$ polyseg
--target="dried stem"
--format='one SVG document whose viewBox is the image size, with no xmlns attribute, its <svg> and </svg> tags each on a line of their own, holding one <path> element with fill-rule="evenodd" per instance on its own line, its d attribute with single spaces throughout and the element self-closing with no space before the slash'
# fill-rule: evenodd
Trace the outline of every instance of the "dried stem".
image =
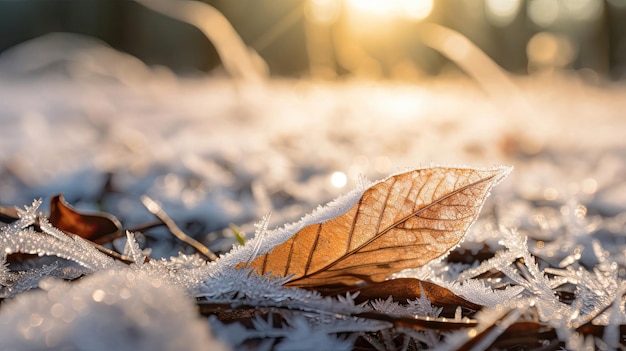
<svg viewBox="0 0 626 351">
<path fill-rule="evenodd" d="M 141 200 L 142 202 L 149 212 L 150 212 L 154 215 L 166 225 L 172 234 L 182 241 L 194 248 L 199 253 L 213 261 L 217 259 L 217 255 L 201 243 L 184 233 L 156 202 L 146 195 L 142 195 Z"/>
</svg>

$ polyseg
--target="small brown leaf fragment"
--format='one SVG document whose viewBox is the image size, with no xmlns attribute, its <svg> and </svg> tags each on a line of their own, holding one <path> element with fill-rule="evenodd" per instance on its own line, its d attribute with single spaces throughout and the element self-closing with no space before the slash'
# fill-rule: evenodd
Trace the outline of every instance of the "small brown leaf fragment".
<svg viewBox="0 0 626 351">
<path fill-rule="evenodd" d="M 19 216 L 17 211 L 15 207 L 4 206 L 0 206 L 0 222 L 7 223 L 11 223 L 18 220 Z"/>
<path fill-rule="evenodd" d="M 430 300 L 433 305 L 440 306 L 451 306 L 455 307 L 460 306 L 476 312 L 483 307 L 473 303 L 462 298 L 445 288 L 433 283 L 412 278 L 399 278 L 380 282 L 372 283 L 362 287 L 354 287 L 344 292 L 360 292 L 354 300 L 358 303 L 374 299 L 385 299 L 390 296 L 397 302 L 403 303 L 409 300 L 413 300 L 420 297 L 422 293 Z"/>
<path fill-rule="evenodd" d="M 419 330 L 431 330 L 448 331 L 474 327 L 478 324 L 476 321 L 471 319 L 457 320 L 445 318 L 420 317 L 416 316 L 398 316 L 379 312 L 369 311 L 356 314 L 355 317 L 386 321 L 391 322 L 394 327 L 398 327 L 409 328 Z"/>
<path fill-rule="evenodd" d="M 552 327 L 543 325 L 532 321 L 525 321 L 521 320 L 512 324 L 501 334 L 493 342 L 488 349 L 503 350 L 554 350 L 563 349 L 559 346 L 564 346 L 559 341 L 556 332 Z M 496 328 L 499 321 L 485 328 L 481 331 L 475 333 L 474 337 L 470 339 L 464 344 L 458 347 L 456 351 L 468 351 L 476 349 L 476 345 L 486 338 L 493 329 Z M 546 346 L 545 341 L 551 342 Z"/>
<path fill-rule="evenodd" d="M 364 192 L 359 201 L 343 214 L 324 222 L 306 226 L 272 251 L 253 260 L 249 265 L 260 274 L 270 273 L 275 276 L 294 276 L 286 285 L 297 287 L 311 287 L 336 284 L 351 285 L 360 282 L 380 282 L 392 274 L 404 269 L 418 267 L 445 255 L 461 241 L 469 227 L 476 219 L 491 188 L 511 172 L 509 167 L 497 167 L 489 169 L 451 168 L 434 167 L 415 170 L 395 175 L 373 185 Z"/>
<path fill-rule="evenodd" d="M 74 234 L 91 241 L 98 243 L 106 242 L 110 238 L 120 237 L 123 233 L 121 224 L 117 218 L 109 214 L 105 213 L 84 214 L 77 211 L 66 202 L 62 194 L 54 196 L 51 200 L 49 221 L 55 227 L 67 233 Z"/>
</svg>

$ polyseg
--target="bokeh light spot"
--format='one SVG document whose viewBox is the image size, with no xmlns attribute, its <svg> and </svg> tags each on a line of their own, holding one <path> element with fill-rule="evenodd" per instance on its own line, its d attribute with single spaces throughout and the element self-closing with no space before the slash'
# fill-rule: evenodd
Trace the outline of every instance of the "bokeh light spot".
<svg viewBox="0 0 626 351">
<path fill-rule="evenodd" d="M 64 306 L 60 303 L 56 303 L 52 305 L 50 311 L 51 315 L 56 318 L 61 318 L 63 315 L 65 310 Z"/>
<path fill-rule="evenodd" d="M 432 0 L 369 0 L 348 0 L 347 3 L 349 11 L 358 16 L 367 17 L 376 17 L 389 19 L 395 17 L 403 17 L 412 20 L 422 20 L 429 16 L 433 9 L 434 1 Z"/>
<path fill-rule="evenodd" d="M 540 68 L 563 68 L 573 62 L 578 53 L 576 47 L 568 37 L 547 32 L 540 32 L 532 37 L 527 46 L 527 52 L 529 64 L 529 70 Z"/>
<path fill-rule="evenodd" d="M 576 20 L 583 21 L 593 21 L 598 19 L 602 13 L 603 9 L 603 1 L 597 0 L 568 0 L 562 2 L 567 13 L 568 17 Z"/>
<path fill-rule="evenodd" d="M 486 16 L 488 21 L 493 25 L 503 27 L 511 24 L 518 14 L 521 6 L 521 0 L 486 0 L 485 2 Z"/>
<path fill-rule="evenodd" d="M 391 160 L 386 156 L 378 156 L 374 161 L 374 167 L 378 173 L 388 173 L 391 167 Z"/>
<path fill-rule="evenodd" d="M 598 189 L 598 185 L 596 180 L 592 178 L 587 178 L 582 181 L 581 189 L 582 187 L 582 192 L 589 195 L 596 193 L 597 189 Z"/>
<path fill-rule="evenodd" d="M 544 199 L 548 201 L 553 201 L 557 199 L 558 197 L 558 192 L 555 188 L 549 187 L 544 190 Z"/>
<path fill-rule="evenodd" d="M 533 22 L 538 25 L 544 27 L 548 27 L 554 24 L 558 18 L 560 10 L 560 6 L 558 0 L 533 0 L 528 3 L 528 15 Z"/>
<path fill-rule="evenodd" d="M 578 205 L 574 211 L 575 216 L 579 219 L 583 219 L 586 216 L 587 212 L 587 208 L 583 205 Z"/>
<path fill-rule="evenodd" d="M 433 9 L 433 0 L 406 0 L 402 1 L 402 5 L 403 11 L 406 17 L 410 19 L 419 21 L 424 19 L 429 16 Z"/>
<path fill-rule="evenodd" d="M 92 299 L 97 302 L 101 302 L 103 301 L 106 294 L 103 290 L 99 289 L 96 289 L 92 294 Z"/>
<path fill-rule="evenodd" d="M 347 183 L 347 177 L 345 173 L 337 171 L 337 172 L 332 173 L 331 178 L 331 183 L 334 187 L 339 188 L 343 188 Z"/>
</svg>

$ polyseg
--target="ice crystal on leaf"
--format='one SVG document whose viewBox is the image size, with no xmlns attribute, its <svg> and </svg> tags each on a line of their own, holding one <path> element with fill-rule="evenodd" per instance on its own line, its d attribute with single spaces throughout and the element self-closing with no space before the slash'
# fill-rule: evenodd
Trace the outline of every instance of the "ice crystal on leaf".
<svg viewBox="0 0 626 351">
<path fill-rule="evenodd" d="M 255 316 L 251 322 L 253 328 L 247 328 L 239 323 L 224 324 L 213 317 L 209 318 L 210 324 L 215 333 L 235 347 L 239 346 L 249 339 L 264 339 L 263 346 L 256 348 L 260 350 L 312 350 L 352 350 L 356 334 L 346 337 L 338 337 L 335 333 L 352 332 L 351 328 L 341 328 L 341 321 L 332 325 L 312 325 L 310 321 L 301 315 L 285 315 L 286 322 L 276 328 L 271 314 L 267 317 Z M 350 327 L 353 322 L 345 325 Z"/>
<path fill-rule="evenodd" d="M 372 308 L 376 311 L 393 315 L 408 316 L 433 317 L 438 317 L 442 311 L 441 307 L 432 306 L 430 299 L 426 295 L 422 293 L 420 297 L 409 301 L 405 304 L 401 304 L 393 300 L 393 296 L 389 296 L 386 300 L 378 299 L 370 301 Z"/>
<path fill-rule="evenodd" d="M 53 271 L 57 269 L 59 266 L 58 262 L 54 262 L 53 264 L 44 266 L 40 268 L 34 268 L 27 271 L 21 272 L 12 276 L 12 282 L 6 284 L 1 297 L 11 297 L 28 290 L 38 287 L 40 281 L 44 278 L 53 275 Z"/>
<path fill-rule="evenodd" d="M 7 266 L 7 263 L 5 258 L 4 257 L 0 257 L 0 286 L 7 286 L 10 282 L 14 280 L 15 274 L 12 273 Z"/>
<path fill-rule="evenodd" d="M 37 211 L 42 200 L 36 200 L 31 206 L 19 211 L 19 220 L 0 229 L 0 239 L 5 255 L 13 253 L 21 253 L 55 256 L 71 260 L 93 271 L 109 268 L 116 265 L 116 261 L 100 252 L 91 244 L 77 236 L 70 236 L 53 227 L 43 216 L 39 216 L 39 222 L 42 233 L 29 228 L 37 219 Z"/>
<path fill-rule="evenodd" d="M 127 239 L 126 244 L 124 248 L 124 255 L 129 257 L 137 266 L 142 266 L 146 258 L 139 246 L 137 242 L 133 233 L 127 231 L 126 233 Z"/>
<path fill-rule="evenodd" d="M 486 307 L 495 307 L 518 296 L 525 288 L 521 286 L 514 286 L 496 290 L 489 286 L 487 284 L 484 280 L 477 280 L 471 279 L 458 283 L 456 282 L 446 286 L 452 291 L 470 301 Z"/>
<path fill-rule="evenodd" d="M 245 304 L 259 306 L 288 308 L 314 312 L 318 313 L 321 319 L 325 315 L 333 315 L 339 313 L 351 314 L 365 311 L 362 307 L 357 306 L 352 298 L 338 298 L 324 297 L 314 291 L 282 286 L 288 278 L 281 279 L 267 276 L 259 276 L 251 271 L 232 268 L 210 273 L 203 283 L 194 289 L 193 294 L 197 297 L 202 297 L 214 302 L 230 302 L 238 304 Z"/>
<path fill-rule="evenodd" d="M 286 286 L 291 276 L 260 275 L 250 266 L 255 257 L 265 254 L 306 226 L 333 218 L 352 208 L 370 184 L 363 183 L 353 191 L 306 216 L 299 222 L 268 231 L 269 217 L 265 217 L 257 226 L 255 238 L 223 255 L 216 261 L 208 262 L 199 256 L 181 254 L 165 259 L 148 258 L 149 251 L 141 249 L 133 233 L 127 232 L 123 254 L 133 263 L 125 265 L 103 254 L 87 241 L 59 230 L 37 213 L 41 200 L 19 211 L 19 220 L 0 228 L 0 237 L 4 250 L 0 268 L 1 297 L 16 297 L 2 306 L 3 336 L 9 331 L 28 324 L 32 327 L 15 331 L 23 334 L 0 341 L 0 346 L 16 346 L 20 337 L 29 337 L 34 348 L 48 338 L 48 330 L 55 332 L 58 347 L 80 347 L 87 345 L 79 332 L 94 336 L 93 341 L 109 347 L 119 347 L 114 342 L 102 341 L 103 336 L 86 328 L 104 328 L 118 333 L 114 319 L 123 319 L 129 329 L 143 322 L 141 315 L 154 316 L 155 323 L 165 317 L 151 305 L 153 300 L 166 307 L 163 313 L 178 314 L 167 309 L 171 303 L 183 310 L 180 323 L 200 334 L 195 311 L 197 306 L 206 311 L 226 305 L 236 312 L 241 308 L 255 311 L 248 321 L 225 324 L 211 316 L 209 323 L 218 336 L 234 347 L 246 347 L 252 338 L 259 349 L 278 350 L 305 349 L 351 349 L 357 337 L 377 348 L 399 348 L 404 350 L 419 347 L 454 350 L 471 344 L 476 348 L 488 348 L 506 333 L 508 327 L 519 321 L 530 321 L 552 329 L 568 348 L 582 347 L 593 341 L 576 331 L 582 326 L 596 324 L 602 327 L 606 347 L 617 347 L 622 337 L 619 326 L 626 323 L 623 301 L 625 289 L 619 271 L 623 266 L 609 259 L 611 254 L 600 240 L 581 238 L 588 233 L 588 228 L 572 227 L 572 253 L 560 252 L 558 259 L 546 260 L 536 248 L 529 249 L 529 239 L 514 229 L 494 225 L 488 230 L 491 255 L 481 261 L 467 254 L 461 262 L 440 258 L 420 267 L 396 273 L 391 278 L 409 277 L 435 284 L 464 299 L 464 308 L 453 305 L 434 306 L 420 285 L 421 295 L 397 302 L 392 298 L 355 302 L 356 292 L 326 298 L 316 291 Z M 461 326 L 459 331 L 420 330 L 394 325 L 394 318 L 438 317 L 442 315 L 460 325 L 472 318 L 472 329 Z M 6 255 L 20 252 L 46 256 L 36 265 L 9 269 L 6 264 Z M 563 286 L 573 290 L 573 298 L 564 302 L 556 292 Z M 145 340 L 135 340 L 134 347 L 139 350 L 156 347 Z M 467 314 L 470 302 L 484 307 L 474 316 Z M 475 240 L 464 252 L 478 253 L 480 243 Z M 46 276 L 71 280 L 81 275 L 88 276 L 68 284 Z M 35 320 L 25 320 L 27 305 L 32 307 Z M 44 290 L 26 294 L 20 293 L 38 286 Z M 157 329 L 148 328 L 145 335 L 151 335 Z M 139 296 L 147 297 L 150 301 L 138 302 Z M 111 310 L 101 309 L 102 305 L 113 306 Z M 580 248 L 585 239 L 591 245 Z M 374 316 L 385 316 L 390 319 L 380 320 Z M 474 230 L 487 230 L 484 225 Z M 587 256 L 580 260 L 581 251 Z M 479 340 L 472 340 L 479 333 Z"/>
</svg>

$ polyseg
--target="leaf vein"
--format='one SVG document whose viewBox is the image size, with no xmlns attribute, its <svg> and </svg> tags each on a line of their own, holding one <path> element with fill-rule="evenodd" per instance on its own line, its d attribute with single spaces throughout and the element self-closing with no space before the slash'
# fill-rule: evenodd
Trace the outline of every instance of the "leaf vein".
<svg viewBox="0 0 626 351">
<path fill-rule="evenodd" d="M 313 245 L 309 250 L 309 255 L 308 257 L 303 275 L 306 276 L 310 267 L 311 261 L 312 261 L 312 257 L 318 244 L 321 231 L 324 223 L 318 223 L 318 228 Z"/>
</svg>

